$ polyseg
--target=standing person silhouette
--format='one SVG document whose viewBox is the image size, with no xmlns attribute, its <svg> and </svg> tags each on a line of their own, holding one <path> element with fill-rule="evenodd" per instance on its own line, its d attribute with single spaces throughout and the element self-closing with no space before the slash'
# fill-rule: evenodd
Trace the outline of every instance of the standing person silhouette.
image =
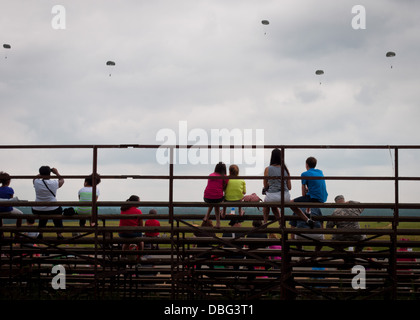
<svg viewBox="0 0 420 320">
<path fill-rule="evenodd" d="M 33 181 L 36 197 L 35 201 L 44 202 L 57 202 L 56 196 L 58 189 L 61 188 L 64 183 L 64 180 L 61 176 L 56 168 L 51 168 L 48 166 L 41 166 L 39 169 L 39 175 Z M 62 206 L 40 206 L 38 207 L 32 207 L 32 214 L 45 215 L 62 215 Z M 40 218 L 38 226 L 42 228 L 46 226 L 49 218 Z M 58 228 L 63 227 L 63 223 L 61 219 L 53 219 L 54 226 Z M 57 232 L 57 239 L 63 239 L 61 232 Z M 51 179 L 51 173 L 55 174 L 57 179 Z M 44 235 L 40 232 L 38 238 L 42 239 Z"/>
</svg>

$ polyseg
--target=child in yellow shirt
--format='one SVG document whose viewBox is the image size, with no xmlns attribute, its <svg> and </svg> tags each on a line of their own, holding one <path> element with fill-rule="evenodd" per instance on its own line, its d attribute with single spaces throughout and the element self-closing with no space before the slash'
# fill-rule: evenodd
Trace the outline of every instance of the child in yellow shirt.
<svg viewBox="0 0 420 320">
<path fill-rule="evenodd" d="M 238 179 L 234 178 L 239 176 L 239 167 L 233 163 L 229 168 L 229 181 L 225 190 L 225 201 L 232 202 L 240 202 L 246 193 L 246 182 L 242 179 Z M 222 217 L 224 218 L 226 214 L 226 207 L 224 207 Z M 241 216 L 241 208 L 242 207 L 238 206 L 238 211 Z"/>
</svg>

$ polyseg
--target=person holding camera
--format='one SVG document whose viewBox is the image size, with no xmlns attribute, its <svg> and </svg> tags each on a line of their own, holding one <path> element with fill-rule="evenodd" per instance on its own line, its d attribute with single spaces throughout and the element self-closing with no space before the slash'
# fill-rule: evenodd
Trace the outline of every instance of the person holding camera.
<svg viewBox="0 0 420 320">
<path fill-rule="evenodd" d="M 37 177 L 33 181 L 36 197 L 35 201 L 40 202 L 57 202 L 56 196 L 58 189 L 64 184 L 64 180 L 61 176 L 56 168 L 51 168 L 48 166 L 41 166 L 39 169 L 39 173 Z M 38 206 L 32 208 L 32 213 L 38 215 L 62 215 L 62 206 Z M 49 218 L 40 218 L 38 226 L 42 228 L 46 226 Z M 58 228 L 64 227 L 61 219 L 53 219 L 54 226 Z M 57 239 L 63 239 L 61 232 L 57 232 Z M 58 178 L 54 179 L 51 179 L 51 172 Z M 37 238 L 42 239 L 43 237 L 41 231 Z"/>
</svg>

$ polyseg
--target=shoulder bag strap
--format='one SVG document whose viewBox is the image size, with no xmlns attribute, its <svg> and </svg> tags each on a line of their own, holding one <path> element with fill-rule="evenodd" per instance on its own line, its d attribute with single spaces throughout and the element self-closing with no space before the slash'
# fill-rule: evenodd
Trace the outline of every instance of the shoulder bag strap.
<svg viewBox="0 0 420 320">
<path fill-rule="evenodd" d="M 44 179 L 42 179 L 43 182 L 46 187 L 51 193 L 55 198 L 56 196 L 50 189 L 47 185 Z"/>
</svg>

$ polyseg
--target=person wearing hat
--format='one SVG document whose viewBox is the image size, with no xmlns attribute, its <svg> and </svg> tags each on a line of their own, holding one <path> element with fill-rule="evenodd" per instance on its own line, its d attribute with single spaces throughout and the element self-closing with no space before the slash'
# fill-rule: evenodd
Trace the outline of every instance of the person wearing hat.
<svg viewBox="0 0 420 320">
<path fill-rule="evenodd" d="M 327 228 L 332 228 L 336 227 L 338 229 L 352 229 L 359 230 L 360 228 L 359 222 L 354 220 L 350 221 L 341 220 L 339 221 L 328 221 L 326 225 Z M 345 216 L 352 217 L 358 217 L 363 212 L 364 208 L 336 208 L 331 216 L 334 217 L 341 217 Z M 333 240 L 363 240 L 367 236 L 360 234 L 334 234 L 332 237 Z M 335 198 L 335 203 L 343 203 L 356 204 L 360 202 L 349 200 L 351 201 L 346 201 L 343 195 L 337 195 Z"/>
<path fill-rule="evenodd" d="M 358 221 L 352 220 L 348 221 L 342 220 L 333 221 L 329 220 L 331 221 L 327 221 L 326 228 L 335 228 L 342 230 L 360 230 L 360 226 Z M 331 216 L 334 217 L 358 217 L 363 212 L 364 208 L 347 208 L 336 208 Z M 366 235 L 362 234 L 333 234 L 332 237 L 333 240 L 342 241 L 361 241 L 366 239 Z M 340 204 L 348 203 L 351 204 L 357 204 L 360 202 L 349 200 L 351 201 L 346 201 L 343 195 L 337 195 L 335 198 L 335 203 Z M 363 242 L 358 242 L 354 248 L 354 252 L 360 252 L 363 248 Z M 343 258 L 344 260 L 350 263 L 354 263 L 354 257 Z M 347 246 L 339 246 L 336 248 L 343 248 Z"/>
</svg>

